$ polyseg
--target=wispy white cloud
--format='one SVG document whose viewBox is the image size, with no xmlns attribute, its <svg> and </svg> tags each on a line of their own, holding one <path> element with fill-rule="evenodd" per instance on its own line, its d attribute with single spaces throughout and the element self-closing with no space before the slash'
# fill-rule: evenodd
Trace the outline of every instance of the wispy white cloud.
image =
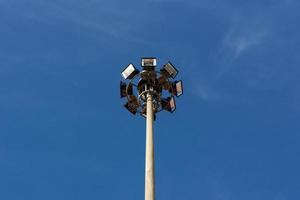
<svg viewBox="0 0 300 200">
<path fill-rule="evenodd" d="M 219 51 L 216 58 L 218 61 L 217 65 L 219 70 L 215 74 L 215 76 L 212 82 L 214 84 L 228 72 L 234 68 L 240 66 L 235 64 L 235 61 L 249 51 L 255 48 L 260 48 L 264 45 L 264 41 L 267 37 L 269 31 L 271 27 L 268 26 L 267 22 L 264 23 L 263 16 L 255 17 L 249 16 L 251 17 L 244 17 L 240 16 L 240 17 L 232 22 L 230 22 L 230 26 L 227 32 L 225 33 L 223 41 L 219 47 Z"/>
<path fill-rule="evenodd" d="M 195 83 L 196 87 L 197 95 L 201 99 L 206 102 L 213 102 L 221 100 L 223 101 L 228 99 L 228 95 L 217 90 L 217 86 L 227 73 L 241 66 L 236 63 L 240 58 L 247 55 L 247 53 L 264 47 L 264 43 L 268 36 L 271 27 L 261 19 L 264 16 L 254 17 L 256 18 L 251 17 L 237 16 L 236 14 L 233 16 L 229 16 L 227 20 L 228 24 L 228 29 L 224 34 L 223 39 L 219 45 L 215 47 L 216 51 L 215 55 L 214 60 L 211 67 L 211 74 L 209 78 L 205 77 L 205 81 Z"/>
<path fill-rule="evenodd" d="M 146 15 L 139 10 L 135 10 L 127 9 L 126 4 L 121 5 L 120 2 L 114 1 L 97 1 L 93 0 L 85 1 L 78 0 L 74 1 L 37 1 L 29 0 L 26 4 L 15 1 L 10 2 L 6 1 L 2 1 L 2 9 L 11 16 L 19 16 L 25 19 L 31 20 L 53 25 L 56 23 L 71 23 L 76 24 L 81 27 L 81 32 L 99 33 L 115 39 L 128 41 L 144 45 L 151 46 L 151 44 L 145 40 L 134 36 L 132 32 L 137 29 L 136 24 L 132 23 L 131 19 L 140 20 L 144 20 L 150 16 Z"/>
<path fill-rule="evenodd" d="M 223 39 L 219 44 L 219 46 L 215 46 L 216 52 L 215 56 L 213 60 L 209 76 L 209 78 L 203 77 L 206 81 L 199 83 L 199 81 L 195 81 L 194 85 L 197 85 L 197 95 L 204 101 L 211 102 L 221 100 L 227 100 L 234 94 L 227 94 L 218 90 L 220 81 L 224 81 L 229 74 L 232 75 L 234 70 L 239 70 L 240 67 L 251 67 L 248 62 L 243 65 L 243 59 L 248 60 L 250 55 L 254 62 L 257 58 L 258 52 L 265 52 L 272 51 L 272 40 L 277 39 L 273 36 L 278 27 L 276 21 L 281 14 L 289 12 L 285 5 L 295 3 L 289 0 L 285 0 L 280 3 L 267 7 L 260 11 L 255 12 L 247 10 L 242 12 L 245 8 L 239 11 L 235 7 L 228 4 L 223 9 L 220 7 L 216 15 L 226 23 L 228 27 L 223 35 Z M 253 72 L 253 76 L 258 76 L 261 80 L 261 70 Z M 268 66 L 259 66 L 266 68 L 264 71 L 269 74 L 272 69 Z M 205 4 L 205 8 L 210 11 L 214 8 Z M 251 69 L 246 69 L 249 71 L 258 70 L 259 68 L 255 66 Z M 252 76 L 251 80 L 256 79 Z M 254 87 L 261 87 L 257 85 Z"/>
<path fill-rule="evenodd" d="M 206 102 L 215 101 L 219 99 L 220 98 L 220 94 L 215 91 L 212 87 L 211 85 L 199 84 L 197 84 L 195 90 L 195 94 L 201 99 Z"/>
<path fill-rule="evenodd" d="M 240 56 L 245 52 L 249 50 L 253 47 L 263 44 L 263 40 L 265 36 L 266 38 L 267 32 L 264 30 L 256 30 L 254 31 L 250 31 L 246 33 L 235 33 L 235 31 L 230 32 L 225 36 L 223 49 L 226 51 L 227 50 L 231 51 L 232 60 L 236 59 Z"/>
</svg>

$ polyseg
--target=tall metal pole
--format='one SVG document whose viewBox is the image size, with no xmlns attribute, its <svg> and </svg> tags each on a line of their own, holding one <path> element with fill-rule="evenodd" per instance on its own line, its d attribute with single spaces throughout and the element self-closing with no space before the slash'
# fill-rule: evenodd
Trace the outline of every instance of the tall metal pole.
<svg viewBox="0 0 300 200">
<path fill-rule="evenodd" d="M 172 81 L 179 72 L 171 62 L 166 63 L 158 72 L 155 68 L 157 65 L 157 59 L 153 57 L 143 57 L 141 60 L 142 71 L 138 70 L 133 64 L 129 64 L 121 73 L 125 81 L 120 81 L 120 94 L 121 98 L 127 97 L 127 101 L 124 105 L 125 108 L 134 115 L 139 114 L 144 117 L 146 114 L 146 144 L 145 167 L 145 200 L 155 200 L 155 174 L 154 151 L 153 123 L 155 116 L 155 114 L 163 110 L 169 111 L 170 113 L 174 112 L 176 108 L 175 97 L 180 97 L 183 93 L 182 81 Z"/>
<path fill-rule="evenodd" d="M 146 151 L 145 172 L 145 200 L 155 200 L 155 181 L 154 160 L 154 153 L 153 124 L 153 100 L 152 95 L 149 91 L 147 94 L 147 107 L 146 132 Z"/>
</svg>

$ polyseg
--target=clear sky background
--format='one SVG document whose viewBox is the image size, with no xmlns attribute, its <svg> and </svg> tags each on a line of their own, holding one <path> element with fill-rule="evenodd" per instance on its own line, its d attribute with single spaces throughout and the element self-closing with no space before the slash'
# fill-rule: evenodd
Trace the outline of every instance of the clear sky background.
<svg viewBox="0 0 300 200">
<path fill-rule="evenodd" d="M 160 113 L 155 124 L 156 172 L 157 200 L 300 200 L 300 194 L 300 41 L 300 3 L 296 0 L 254 0 L 250 1 L 228 0 L 175 1 L 167 0 L 130 1 L 114 0 L 0 0 L 0 200 L 119 200 L 142 200 L 144 194 L 145 120 L 139 116 L 134 117 L 122 107 L 123 103 L 119 96 L 120 71 L 130 62 L 139 65 L 141 56 L 156 56 L 160 66 L 170 60 L 176 65 L 180 72 L 178 78 L 184 81 L 184 95 L 177 99 L 177 109 L 174 114 Z"/>
</svg>

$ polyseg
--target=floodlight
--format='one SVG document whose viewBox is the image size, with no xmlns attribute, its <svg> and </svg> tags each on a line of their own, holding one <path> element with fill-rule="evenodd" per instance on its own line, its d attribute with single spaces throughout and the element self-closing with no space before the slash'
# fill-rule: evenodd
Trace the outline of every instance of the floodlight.
<svg viewBox="0 0 300 200">
<path fill-rule="evenodd" d="M 127 88 L 127 86 L 125 82 L 120 81 L 120 97 L 122 98 L 127 96 L 126 86 Z"/>
<path fill-rule="evenodd" d="M 133 95 L 133 87 L 131 83 L 129 83 L 127 87 L 126 83 L 121 81 L 120 84 L 120 94 L 121 98 L 126 97 L 128 95 Z"/>
<path fill-rule="evenodd" d="M 156 67 L 157 63 L 157 59 L 153 57 L 145 57 L 141 59 L 141 66 L 145 69 L 152 69 L 153 71 L 154 67 Z"/>
<path fill-rule="evenodd" d="M 135 75 L 139 73 L 139 70 L 135 68 L 133 64 L 129 64 L 122 72 L 123 73 L 121 73 L 124 79 L 132 79 Z"/>
<path fill-rule="evenodd" d="M 124 106 L 128 111 L 135 115 L 137 112 L 138 107 L 139 109 L 139 104 L 137 98 L 134 96 L 130 96 L 129 100 Z"/>
<path fill-rule="evenodd" d="M 179 81 L 174 81 L 176 82 L 172 83 L 172 87 L 170 88 L 170 92 L 178 97 L 182 95 L 183 93 L 183 85 L 181 80 Z"/>
<path fill-rule="evenodd" d="M 168 77 L 170 77 L 175 78 L 178 73 L 178 71 L 170 61 L 168 63 L 164 65 L 163 69 L 161 69 L 161 72 L 167 76 Z"/>
<path fill-rule="evenodd" d="M 124 106 L 126 109 L 134 115 L 136 114 L 137 110 L 131 103 L 127 102 Z"/>
<path fill-rule="evenodd" d="M 173 97 L 169 97 L 165 99 L 161 99 L 163 100 L 161 102 L 162 106 L 163 109 L 168 111 L 172 113 L 176 110 L 176 105 L 174 97 L 172 96 Z"/>
<path fill-rule="evenodd" d="M 159 85 L 160 85 L 162 89 L 167 90 L 169 90 L 171 88 L 171 84 L 166 76 L 162 75 L 157 79 L 159 80 L 157 80 Z"/>
</svg>

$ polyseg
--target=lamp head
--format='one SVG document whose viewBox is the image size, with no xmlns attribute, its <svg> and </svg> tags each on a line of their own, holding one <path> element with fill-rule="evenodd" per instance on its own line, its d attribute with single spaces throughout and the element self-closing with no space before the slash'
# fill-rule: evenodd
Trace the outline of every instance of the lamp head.
<svg viewBox="0 0 300 200">
<path fill-rule="evenodd" d="M 121 98 L 125 97 L 129 95 L 133 95 L 133 87 L 131 83 L 128 84 L 128 87 L 125 82 L 121 81 L 120 82 L 120 94 Z"/>
<path fill-rule="evenodd" d="M 162 99 L 161 103 L 162 107 L 162 109 L 166 110 L 172 113 L 176 110 L 176 105 L 174 97 L 172 96 L 173 97 L 169 97 L 165 99 Z"/>
<path fill-rule="evenodd" d="M 125 80 L 128 79 L 132 79 L 135 75 L 139 73 L 139 70 L 135 68 L 133 64 L 129 64 L 122 72 L 123 73 L 121 73 L 123 77 Z"/>
<path fill-rule="evenodd" d="M 154 70 L 154 69 L 157 65 L 157 59 L 154 57 L 143 57 L 141 60 L 141 67 L 142 65 L 143 69 L 148 70 Z"/>
<path fill-rule="evenodd" d="M 181 96 L 183 93 L 183 87 L 182 80 L 177 81 L 173 82 L 171 88 L 170 86 L 169 92 L 176 96 L 177 97 Z"/>
<path fill-rule="evenodd" d="M 163 66 L 163 69 L 161 69 L 162 74 L 163 74 L 169 78 L 170 77 L 175 78 L 178 73 L 178 71 L 173 64 L 169 61 L 168 63 Z"/>
</svg>

